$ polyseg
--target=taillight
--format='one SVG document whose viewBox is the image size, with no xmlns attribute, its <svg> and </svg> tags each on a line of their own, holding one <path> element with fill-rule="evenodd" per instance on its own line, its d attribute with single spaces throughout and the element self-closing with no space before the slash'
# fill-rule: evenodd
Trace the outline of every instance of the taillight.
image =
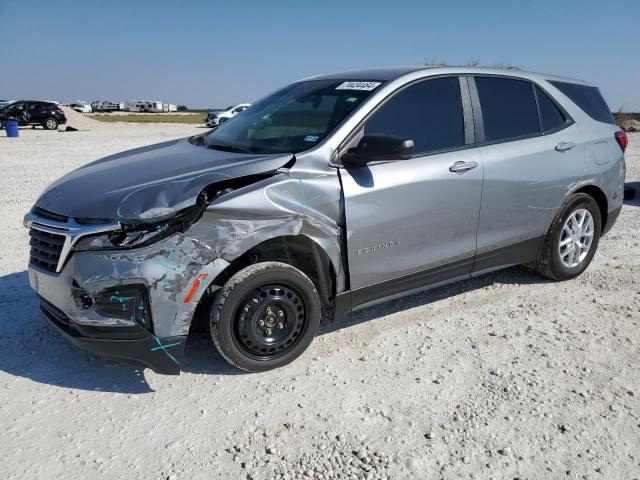
<svg viewBox="0 0 640 480">
<path fill-rule="evenodd" d="M 615 138 L 620 147 L 624 153 L 627 147 L 628 143 L 628 139 L 627 134 L 623 131 L 619 131 L 615 132 Z"/>
</svg>

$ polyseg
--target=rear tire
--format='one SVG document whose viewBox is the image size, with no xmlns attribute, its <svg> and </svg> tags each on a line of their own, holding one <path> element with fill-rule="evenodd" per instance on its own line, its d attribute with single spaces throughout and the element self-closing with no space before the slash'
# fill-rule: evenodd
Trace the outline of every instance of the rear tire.
<svg viewBox="0 0 640 480">
<path fill-rule="evenodd" d="M 321 316 L 321 306 L 318 293 L 313 283 L 303 272 L 288 264 L 277 262 L 262 262 L 244 268 L 231 277 L 218 293 L 212 309 L 210 322 L 212 339 L 220 354 L 230 363 L 240 369 L 251 372 L 264 371 L 283 366 L 293 361 L 309 346 L 319 327 Z"/>
<path fill-rule="evenodd" d="M 595 200 L 590 195 L 579 193 L 571 196 L 555 217 L 546 236 L 534 268 L 541 275 L 554 280 L 566 280 L 574 278 L 581 274 L 589 265 L 596 251 L 601 233 L 601 212 Z"/>
<path fill-rule="evenodd" d="M 48 130 L 57 130 L 58 126 L 59 125 L 57 120 L 53 117 L 49 117 L 45 119 L 43 123 L 43 127 Z"/>
</svg>

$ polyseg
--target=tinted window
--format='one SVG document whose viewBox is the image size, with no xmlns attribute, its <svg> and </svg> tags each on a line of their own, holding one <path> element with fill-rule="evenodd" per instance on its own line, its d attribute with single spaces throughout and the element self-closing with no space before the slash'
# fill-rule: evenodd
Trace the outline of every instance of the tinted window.
<svg viewBox="0 0 640 480">
<path fill-rule="evenodd" d="M 394 95 L 379 108 L 365 124 L 365 134 L 382 134 L 395 135 L 414 140 L 415 154 L 456 147 L 464 145 L 464 126 L 462 105 L 460 96 L 459 81 L 457 76 L 424 81 L 404 89 Z"/>
<path fill-rule="evenodd" d="M 560 90 L 564 94 L 568 97 L 582 109 L 586 113 L 595 120 L 606 123 L 615 124 L 612 113 L 606 103 L 597 87 L 588 86 L 556 81 L 550 81 L 550 83 Z"/>
<path fill-rule="evenodd" d="M 524 81 L 504 78 L 476 77 L 475 79 L 481 106 L 484 126 L 485 140 L 492 141 L 517 137 L 538 133 L 540 130 L 534 93 L 531 83 Z"/>
<path fill-rule="evenodd" d="M 562 126 L 566 120 L 564 116 L 551 99 L 537 86 L 535 87 L 539 108 L 541 118 L 542 128 L 545 132 Z"/>
</svg>

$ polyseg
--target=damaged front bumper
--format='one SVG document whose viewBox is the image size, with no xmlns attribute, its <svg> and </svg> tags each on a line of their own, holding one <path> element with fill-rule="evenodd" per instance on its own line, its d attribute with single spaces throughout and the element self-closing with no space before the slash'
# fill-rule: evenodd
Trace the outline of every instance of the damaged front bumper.
<svg viewBox="0 0 640 480">
<path fill-rule="evenodd" d="M 122 251 L 97 251 L 75 252 L 67 258 L 59 272 L 50 271 L 31 262 L 28 269 L 30 284 L 40 298 L 42 315 L 73 344 L 99 355 L 141 364 L 161 374 L 179 374 L 187 336 L 194 312 L 209 283 L 229 265 L 214 249 L 201 245 L 198 241 L 179 233 L 148 247 Z"/>
<path fill-rule="evenodd" d="M 143 327 L 139 326 L 127 327 L 90 327 L 74 322 L 59 309 L 41 297 L 40 302 L 40 311 L 44 318 L 70 342 L 83 349 L 100 356 L 143 365 L 160 374 L 178 375 L 186 343 L 186 336 L 164 337 L 157 337 Z"/>
</svg>

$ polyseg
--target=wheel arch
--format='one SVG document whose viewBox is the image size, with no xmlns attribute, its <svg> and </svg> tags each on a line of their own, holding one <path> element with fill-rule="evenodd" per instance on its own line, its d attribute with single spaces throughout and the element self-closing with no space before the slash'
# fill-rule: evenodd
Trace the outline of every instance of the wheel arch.
<svg viewBox="0 0 640 480">
<path fill-rule="evenodd" d="M 608 201 L 606 195 L 602 189 L 597 186 L 593 184 L 589 184 L 581 187 L 578 189 L 572 192 L 572 194 L 581 193 L 587 194 L 593 198 L 596 202 L 599 208 L 601 217 L 601 231 L 605 232 L 607 228 L 608 214 Z"/>
<path fill-rule="evenodd" d="M 209 283 L 206 294 L 202 296 L 196 309 L 196 315 L 200 316 L 204 315 L 212 303 L 216 293 L 235 273 L 248 266 L 257 263 L 267 261 L 277 261 L 291 265 L 299 269 L 311 279 L 319 293 L 320 300 L 323 307 L 330 308 L 336 293 L 336 268 L 329 256 L 318 243 L 306 235 L 300 234 L 273 237 L 250 248 L 236 258 Z"/>
</svg>

